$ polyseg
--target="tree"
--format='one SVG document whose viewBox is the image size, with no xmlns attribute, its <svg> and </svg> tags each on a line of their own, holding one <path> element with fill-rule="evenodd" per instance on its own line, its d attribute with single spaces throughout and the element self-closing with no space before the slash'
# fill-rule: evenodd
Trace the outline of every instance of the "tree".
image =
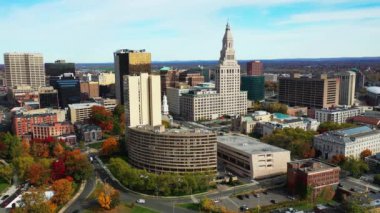
<svg viewBox="0 0 380 213">
<path fill-rule="evenodd" d="M 112 113 L 106 110 L 105 107 L 101 106 L 94 106 L 90 109 L 92 110 L 90 118 L 91 122 L 99 126 L 105 131 L 111 131 L 113 127 L 113 120 Z"/>
<path fill-rule="evenodd" d="M 374 182 L 376 184 L 380 185 L 380 174 L 376 174 L 374 177 L 373 183 Z"/>
<path fill-rule="evenodd" d="M 54 147 L 54 148 L 53 152 L 56 157 L 58 157 L 62 156 L 62 155 L 64 152 L 65 151 L 63 147 L 60 143 L 57 142 Z"/>
<path fill-rule="evenodd" d="M 205 198 L 201 200 L 200 205 L 200 206 L 203 211 L 210 212 L 214 212 L 216 207 L 214 202 L 210 199 L 209 198 Z"/>
<path fill-rule="evenodd" d="M 332 156 L 331 163 L 339 165 L 343 165 L 346 159 L 346 158 L 345 156 L 341 154 L 337 154 L 337 155 Z"/>
<path fill-rule="evenodd" d="M 49 144 L 42 141 L 34 140 L 33 139 L 31 146 L 31 151 L 30 151 L 33 156 L 41 158 L 46 158 L 50 156 Z"/>
<path fill-rule="evenodd" d="M 50 170 L 44 167 L 41 163 L 36 162 L 32 164 L 31 164 L 27 170 L 26 177 L 32 185 L 41 186 L 39 185 L 45 184 L 49 181 L 51 172 L 50 171 Z"/>
<path fill-rule="evenodd" d="M 53 195 L 52 200 L 55 204 L 59 205 L 62 205 L 69 201 L 72 193 L 73 193 L 72 182 L 71 182 L 66 179 L 60 179 L 53 182 L 52 188 L 54 192 L 54 197 Z"/>
<path fill-rule="evenodd" d="M 107 139 L 102 143 L 101 153 L 104 155 L 110 155 L 118 151 L 119 149 L 119 145 L 117 139 L 115 137 L 111 137 Z"/>
<path fill-rule="evenodd" d="M 6 132 L 8 133 L 2 134 L 0 136 L 0 157 L 3 158 L 11 160 L 17 157 L 21 156 L 22 152 L 22 146 L 20 138 L 11 134 L 12 133 Z"/>
<path fill-rule="evenodd" d="M 368 149 L 363 150 L 360 154 L 360 158 L 363 160 L 367 157 L 372 155 L 372 151 Z"/>
<path fill-rule="evenodd" d="M 124 107 L 123 105 L 118 104 L 114 109 L 113 113 L 114 117 L 120 118 L 124 113 L 125 112 Z"/>
<path fill-rule="evenodd" d="M 26 176 L 26 174 L 30 166 L 34 163 L 34 159 L 32 157 L 28 156 L 23 156 L 13 159 L 12 164 L 14 167 L 17 173 L 19 179 L 20 178 L 21 180 L 25 180 Z"/>
<path fill-rule="evenodd" d="M 11 165 L 0 165 L 0 179 L 2 179 L 6 181 L 10 184 L 13 176 L 13 169 Z"/>
<path fill-rule="evenodd" d="M 343 123 L 341 124 L 333 122 L 324 122 L 320 124 L 318 128 L 318 132 L 321 134 L 325 132 L 330 131 L 342 129 L 354 127 L 356 126 L 355 124 L 347 123 Z"/>
<path fill-rule="evenodd" d="M 28 140 L 24 139 L 22 141 L 22 155 L 23 155 L 25 156 L 30 154 L 30 144 Z"/>
<path fill-rule="evenodd" d="M 79 149 L 75 149 L 77 150 L 70 151 L 66 151 L 65 154 L 64 159 L 66 171 L 66 175 L 73 177 L 75 181 L 81 181 L 86 179 L 92 174 L 93 168 L 87 157 L 87 155 L 81 153 Z"/>
<path fill-rule="evenodd" d="M 22 204 L 20 208 L 16 208 L 14 212 L 27 213 L 52 213 L 55 211 L 52 211 L 51 207 L 48 202 L 45 201 L 45 197 L 44 193 L 42 189 L 36 188 L 38 189 L 29 190 L 28 193 L 24 193 L 21 200 Z"/>
<path fill-rule="evenodd" d="M 101 207 L 108 210 L 113 208 L 117 206 L 119 203 L 120 202 L 119 197 L 119 192 L 113 188 L 113 187 L 106 183 L 107 184 L 103 184 L 102 188 L 100 191 L 98 195 L 98 202 Z"/>
<path fill-rule="evenodd" d="M 52 164 L 52 174 L 51 176 L 53 180 L 55 180 L 60 179 L 65 177 L 65 164 L 62 159 L 59 159 L 55 161 Z"/>
<path fill-rule="evenodd" d="M 353 177 L 357 178 L 359 177 L 365 172 L 369 171 L 369 168 L 367 163 L 360 159 L 356 159 L 352 157 L 350 157 L 349 156 L 342 166 L 343 169 L 349 171 Z"/>
<path fill-rule="evenodd" d="M 366 213 L 367 211 L 367 207 L 366 207 L 362 204 L 368 204 L 369 202 L 366 196 L 362 196 L 354 194 L 350 196 L 342 203 L 342 205 L 343 211 L 349 213 Z"/>
</svg>

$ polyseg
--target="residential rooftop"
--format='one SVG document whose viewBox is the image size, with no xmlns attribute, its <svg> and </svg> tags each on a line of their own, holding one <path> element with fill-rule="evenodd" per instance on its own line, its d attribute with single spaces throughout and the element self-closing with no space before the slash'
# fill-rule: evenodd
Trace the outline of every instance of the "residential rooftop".
<svg viewBox="0 0 380 213">
<path fill-rule="evenodd" d="M 76 103 L 74 104 L 70 104 L 68 105 L 70 109 L 81 109 L 88 108 L 94 106 L 102 106 L 97 103 Z"/>
<path fill-rule="evenodd" d="M 225 135 L 223 136 L 217 136 L 217 139 L 218 143 L 221 143 L 225 145 L 236 149 L 240 151 L 242 151 L 248 154 L 259 154 L 268 153 L 279 152 L 283 152 L 285 151 L 290 152 L 290 151 L 274 146 L 264 143 L 263 143 L 256 139 L 247 136 L 235 135 Z"/>
</svg>

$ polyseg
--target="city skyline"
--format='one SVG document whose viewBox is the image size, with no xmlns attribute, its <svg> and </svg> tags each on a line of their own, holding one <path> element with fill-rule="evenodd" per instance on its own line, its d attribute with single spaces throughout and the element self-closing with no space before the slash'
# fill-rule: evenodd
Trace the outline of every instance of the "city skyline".
<svg viewBox="0 0 380 213">
<path fill-rule="evenodd" d="M 19 0 L 10 2 L 0 2 L 0 23 L 6 31 L 0 35 L 0 39 L 7 42 L 0 47 L 1 52 L 42 52 L 47 63 L 62 58 L 68 61 L 80 63 L 93 62 L 111 62 L 114 51 L 121 48 L 136 49 L 146 49 L 151 52 L 153 61 L 188 60 L 212 60 L 217 58 L 223 26 L 229 21 L 236 37 L 237 60 L 262 59 L 301 58 L 358 57 L 379 56 L 379 44 L 375 38 L 380 36 L 380 29 L 376 28 L 380 23 L 380 3 L 372 0 L 358 2 L 351 0 L 328 1 L 284 0 L 256 1 L 241 0 L 232 2 L 226 1 L 202 1 L 178 2 L 169 0 L 129 2 L 117 0 L 110 1 L 88 0 L 78 2 L 71 0 L 57 0 L 53 1 L 37 0 L 27 1 Z"/>
</svg>

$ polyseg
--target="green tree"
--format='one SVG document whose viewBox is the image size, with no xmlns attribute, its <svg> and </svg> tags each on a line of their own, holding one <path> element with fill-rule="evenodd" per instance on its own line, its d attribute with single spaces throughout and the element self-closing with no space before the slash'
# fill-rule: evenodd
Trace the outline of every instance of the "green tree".
<svg viewBox="0 0 380 213">
<path fill-rule="evenodd" d="M 12 164 L 16 171 L 16 173 L 21 180 L 25 180 L 26 176 L 26 174 L 29 168 L 34 162 L 34 161 L 33 157 L 27 156 L 20 156 L 22 157 L 18 157 L 14 159 L 13 158 Z"/>
<path fill-rule="evenodd" d="M 123 115 L 124 111 L 124 106 L 119 104 L 114 108 L 113 114 L 114 116 L 115 117 L 119 118 Z"/>
<path fill-rule="evenodd" d="M 376 174 L 374 177 L 373 183 L 374 182 L 376 184 L 380 185 L 380 174 Z"/>
<path fill-rule="evenodd" d="M 71 176 L 77 181 L 81 181 L 89 178 L 93 171 L 93 168 L 91 164 L 88 159 L 87 155 L 84 154 L 80 152 L 81 151 L 77 149 L 72 151 L 67 151 L 65 154 L 65 163 L 66 173 Z"/>
<path fill-rule="evenodd" d="M 367 197 L 353 194 L 354 195 L 349 196 L 343 203 L 342 207 L 344 211 L 344 212 L 351 213 L 364 213 L 368 212 L 366 207 L 362 204 L 368 204 L 369 202 Z"/>
<path fill-rule="evenodd" d="M 12 183 L 11 182 L 13 175 L 13 169 L 11 165 L 0 165 L 0 179 L 2 179 L 8 182 L 8 183 Z"/>
<path fill-rule="evenodd" d="M 22 203 L 23 203 L 20 208 L 15 208 L 20 210 L 19 211 L 19 212 L 32 213 L 52 213 L 51 209 L 49 205 L 45 200 L 45 198 L 44 193 L 42 189 L 37 189 L 33 190 L 28 192 L 29 193 L 24 193 L 22 196 Z"/>
<path fill-rule="evenodd" d="M 325 132 L 330 131 L 342 129 L 354 127 L 356 126 L 355 124 L 347 123 L 343 123 L 341 124 L 333 122 L 324 122 L 320 124 L 318 128 L 318 131 L 320 134 Z"/>
<path fill-rule="evenodd" d="M 356 159 L 352 157 L 350 157 L 346 159 L 342 167 L 345 170 L 349 171 L 353 177 L 357 178 L 361 176 L 364 173 L 370 170 L 367 163 L 360 159 Z"/>
<path fill-rule="evenodd" d="M 7 133 L 0 135 L 0 157 L 3 158 L 11 160 L 22 155 L 23 149 L 21 141 L 21 139 L 16 136 L 12 135 L 11 133 L 7 132 Z"/>
</svg>

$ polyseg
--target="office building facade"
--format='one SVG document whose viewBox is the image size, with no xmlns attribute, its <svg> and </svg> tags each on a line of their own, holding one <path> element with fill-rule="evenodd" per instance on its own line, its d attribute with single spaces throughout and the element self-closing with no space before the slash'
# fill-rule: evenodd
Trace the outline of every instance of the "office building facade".
<svg viewBox="0 0 380 213">
<path fill-rule="evenodd" d="M 278 94 L 279 102 L 292 106 L 304 106 L 318 108 L 327 108 L 338 105 L 339 101 L 339 94 L 340 82 L 338 78 L 328 78 L 327 75 L 323 75 L 319 78 L 301 78 L 297 75 L 292 76 L 294 77 L 288 78 L 279 78 L 279 89 Z"/>
<path fill-rule="evenodd" d="M 265 96 L 265 81 L 264 76 L 241 76 L 241 91 L 247 91 L 248 100 L 255 101 L 260 101 L 264 100 Z"/>
<path fill-rule="evenodd" d="M 88 121 L 90 118 L 92 111 L 92 107 L 95 106 L 101 106 L 100 104 L 94 103 L 78 103 L 76 104 L 70 104 L 68 105 L 71 123 L 74 124 L 77 122 L 81 122 Z"/>
<path fill-rule="evenodd" d="M 82 98 L 82 100 L 85 100 L 96 97 L 99 97 L 99 84 L 100 83 L 91 81 L 92 82 L 80 82 L 80 90 Z"/>
<path fill-rule="evenodd" d="M 114 54 L 114 58 L 115 80 L 116 78 L 115 87 L 116 98 L 119 104 L 124 104 L 124 92 L 123 75 L 137 75 L 140 73 L 151 73 L 151 54 L 143 50 L 133 50 L 123 49 L 115 52 Z"/>
<path fill-rule="evenodd" d="M 261 75 L 259 76 L 263 75 L 264 67 L 262 62 L 258 61 L 249 61 L 251 62 L 247 62 L 247 75 L 250 76 L 257 75 Z"/>
<path fill-rule="evenodd" d="M 73 74 L 69 73 L 60 76 L 52 82 L 52 86 L 58 91 L 59 102 L 59 106 L 62 108 L 66 108 L 69 104 L 80 103 L 81 99 L 80 88 L 80 83 L 79 79 L 76 79 Z"/>
<path fill-rule="evenodd" d="M 180 100 L 181 116 L 188 120 L 195 121 L 207 119 L 208 120 L 217 118 L 223 115 L 245 115 L 247 112 L 247 92 L 243 91 L 240 91 L 240 67 L 237 62 L 235 56 L 235 51 L 233 45 L 233 39 L 229 24 L 227 24 L 223 40 L 223 46 L 220 54 L 219 65 L 215 72 L 215 92 L 211 91 L 183 94 Z"/>
<path fill-rule="evenodd" d="M 103 72 L 99 74 L 98 79 L 99 85 L 104 86 L 108 85 L 115 84 L 115 74 L 111 72 Z"/>
<path fill-rule="evenodd" d="M 354 103 L 355 99 L 356 79 L 356 73 L 352 71 L 344 71 L 346 72 L 342 72 L 337 75 L 340 80 L 340 85 L 339 104 L 341 105 L 345 105 L 352 106 Z"/>
<path fill-rule="evenodd" d="M 45 73 L 47 77 L 52 76 L 59 76 L 64 74 L 65 73 L 73 73 L 71 74 L 75 75 L 75 63 L 66 63 L 66 61 L 64 60 L 56 60 L 55 63 L 45 63 Z"/>
<path fill-rule="evenodd" d="M 342 123 L 346 123 L 347 119 L 361 114 L 365 111 L 361 108 L 336 108 L 334 109 L 316 109 L 315 112 L 315 118 L 320 122 L 329 122 Z"/>
<path fill-rule="evenodd" d="M 205 130 L 185 130 L 177 129 L 168 131 L 160 132 L 148 126 L 138 126 L 140 127 L 127 128 L 128 141 L 127 148 L 129 159 L 132 166 L 152 172 L 163 173 L 191 173 L 195 172 L 216 173 L 217 167 L 217 158 L 216 153 L 217 149 L 216 138 L 216 134 Z"/>
<path fill-rule="evenodd" d="M 5 74 L 7 86 L 11 87 L 19 85 L 28 85 L 34 88 L 38 88 L 46 85 L 45 80 L 45 72 L 42 54 L 36 53 L 5 53 L 4 56 Z"/>
<path fill-rule="evenodd" d="M 38 89 L 39 96 L 39 100 L 40 108 L 59 108 L 58 91 L 56 90 L 52 87 L 42 87 Z"/>
<path fill-rule="evenodd" d="M 64 135 L 73 134 L 74 132 L 74 127 L 71 123 L 67 122 L 56 122 L 48 124 L 50 123 L 37 124 L 33 125 L 32 130 L 32 132 L 33 138 L 38 139 L 45 139 L 51 137 L 56 137 Z"/>
</svg>

